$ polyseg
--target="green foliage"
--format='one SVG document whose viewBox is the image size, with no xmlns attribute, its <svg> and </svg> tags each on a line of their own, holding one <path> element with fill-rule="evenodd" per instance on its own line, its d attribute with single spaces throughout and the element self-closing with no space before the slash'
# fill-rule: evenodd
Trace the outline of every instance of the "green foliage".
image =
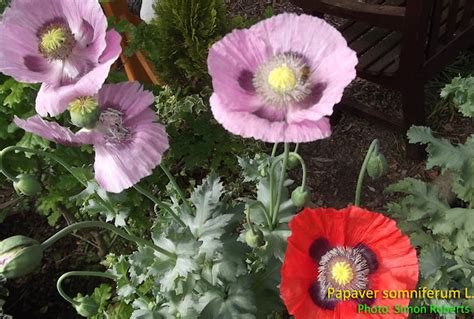
<svg viewBox="0 0 474 319">
<path fill-rule="evenodd" d="M 154 244 L 174 254 L 175 258 L 163 255 L 148 247 L 140 247 L 130 255 L 108 255 L 107 264 L 111 273 L 117 277 L 117 301 L 133 306 L 132 318 L 265 318 L 272 314 L 283 311 L 278 288 L 280 270 L 286 247 L 286 240 L 290 233 L 287 224 L 295 209 L 290 200 L 288 188 L 293 182 L 285 178 L 281 199 L 277 225 L 269 227 L 262 209 L 252 209 L 253 219 L 258 228 L 262 229 L 265 245 L 252 249 L 245 242 L 245 235 L 248 229 L 248 224 L 239 232 L 235 232 L 244 216 L 244 208 L 251 203 L 257 203 L 267 211 L 270 207 L 270 168 L 277 159 L 260 154 L 253 159 L 242 158 L 238 160 L 247 173 L 255 171 L 248 166 L 258 167 L 258 175 L 251 173 L 245 176 L 246 180 L 254 183 L 258 190 L 257 199 L 244 198 L 238 201 L 233 201 L 230 193 L 226 191 L 221 180 L 215 173 L 211 173 L 191 194 L 185 201 L 192 206 L 191 212 L 184 201 L 172 194 L 170 202 L 166 203 L 179 218 L 171 218 L 167 210 L 159 211 L 151 232 L 151 237 Z M 274 165 L 278 171 L 283 168 L 278 165 Z M 278 185 L 277 177 L 274 185 Z"/>
<path fill-rule="evenodd" d="M 153 64 L 158 75 L 165 83 L 177 87 L 182 87 L 193 92 L 199 92 L 211 83 L 207 70 L 207 61 L 208 51 L 211 45 L 227 33 L 232 27 L 226 17 L 226 9 L 223 0 L 161 0 L 156 3 L 156 18 L 148 25 L 144 24 L 139 27 L 134 42 L 138 42 Z"/>
<path fill-rule="evenodd" d="M 250 153 L 258 151 L 261 147 L 260 143 L 245 141 L 230 134 L 217 123 L 209 112 L 209 106 L 200 95 L 190 95 L 184 96 L 179 90 L 175 92 L 169 87 L 165 87 L 158 94 L 156 100 L 157 113 L 161 122 L 165 123 L 170 140 L 170 149 L 167 151 L 165 161 L 180 171 L 180 175 L 197 176 L 203 172 L 214 170 L 219 170 L 226 180 L 235 180 L 239 173 L 236 167 L 236 161 L 234 155 L 245 156 Z"/>
<path fill-rule="evenodd" d="M 474 287 L 474 254 L 472 250 L 474 243 L 474 235 L 471 228 L 474 220 L 474 135 L 469 136 L 464 144 L 453 145 L 446 139 L 433 137 L 431 130 L 425 127 L 412 127 L 408 132 L 408 136 L 411 143 L 427 144 L 428 159 L 427 164 L 428 169 L 438 167 L 444 175 L 442 182 L 429 183 L 411 178 L 407 178 L 388 187 L 386 191 L 407 194 L 396 202 L 387 205 L 393 217 L 398 220 L 402 230 L 409 234 L 413 245 L 418 246 L 420 253 L 420 268 L 421 278 L 420 285 L 432 289 L 446 290 L 451 289 L 459 289 L 463 292 L 465 287 Z M 425 303 L 445 303 L 457 306 L 460 302 L 474 306 L 473 300 L 424 300 Z M 456 95 L 458 91 L 464 90 L 464 86 L 450 84 L 443 92 L 443 96 Z M 446 197 L 446 187 L 453 198 Z M 462 112 L 467 115 L 466 109 Z"/>
<path fill-rule="evenodd" d="M 452 102 L 459 110 L 464 116 L 474 118 L 474 76 L 465 78 L 459 77 L 454 78 L 451 83 L 445 86 L 441 93 L 441 98 L 449 98 Z"/>
<path fill-rule="evenodd" d="M 9 5 L 10 1 L 11 0 L 0 0 L 0 14 L 4 12 L 5 8 Z"/>
</svg>

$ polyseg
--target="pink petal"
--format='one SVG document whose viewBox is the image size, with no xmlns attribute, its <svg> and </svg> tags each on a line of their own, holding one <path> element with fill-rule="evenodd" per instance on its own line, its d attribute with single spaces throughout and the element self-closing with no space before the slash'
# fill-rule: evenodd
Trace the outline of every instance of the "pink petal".
<svg viewBox="0 0 474 319">
<path fill-rule="evenodd" d="M 167 135 L 163 126 L 155 123 L 141 124 L 135 128 L 133 135 L 130 140 L 123 143 L 106 143 L 94 145 L 96 154 L 94 167 L 96 179 L 100 186 L 109 192 L 118 193 L 134 185 L 143 178 L 152 174 L 152 170 L 160 163 L 163 154 L 169 146 Z"/>
<path fill-rule="evenodd" d="M 155 117 L 154 113 L 148 107 L 153 104 L 155 100 L 154 95 L 150 92 L 143 89 L 142 85 L 138 82 L 122 82 L 124 83 L 104 85 L 99 92 L 99 103 L 102 110 L 106 109 L 111 107 L 120 111 L 125 115 L 125 121 L 130 120 L 144 112 L 148 114 L 147 110 L 153 113 L 151 120 L 148 116 L 148 122 L 152 122 Z"/>
<path fill-rule="evenodd" d="M 296 52 L 308 58 L 310 62 L 317 61 L 331 54 L 340 48 L 347 47 L 347 43 L 338 30 L 333 27 L 322 19 L 308 15 L 299 15 L 291 13 L 284 13 L 262 21 L 249 28 L 249 32 L 253 33 L 266 40 L 272 51 L 272 55 L 289 52 Z"/>
<path fill-rule="evenodd" d="M 80 96 L 92 96 L 96 94 L 106 79 L 112 65 L 119 56 L 121 52 L 120 42 L 122 37 L 115 31 L 108 31 L 106 37 L 107 43 L 107 47 L 103 53 L 98 65 L 82 77 L 75 83 L 67 85 L 49 84 L 43 83 L 36 99 L 36 109 L 37 113 L 43 116 L 49 115 L 54 116 L 60 114 L 66 110 L 71 101 Z"/>
<path fill-rule="evenodd" d="M 266 142 L 283 142 L 300 143 L 313 141 L 329 137 L 331 134 L 331 130 L 329 120 L 323 117 L 317 121 L 304 121 L 292 123 L 288 123 L 284 121 L 274 121 L 260 117 L 253 113 L 245 112 L 236 112 L 228 110 L 218 95 L 214 93 L 211 97 L 210 103 L 213 114 L 217 121 L 233 134 L 248 138 L 254 138 Z"/>
<path fill-rule="evenodd" d="M 91 144 L 96 143 L 102 140 L 101 135 L 93 132 L 80 132 L 75 134 L 69 129 L 61 126 L 57 123 L 43 120 L 40 116 L 36 115 L 25 120 L 15 117 L 14 121 L 16 125 L 26 131 L 40 136 L 51 141 L 68 146 L 79 146 L 83 144 Z"/>
<path fill-rule="evenodd" d="M 253 88 L 247 89 L 245 87 L 252 87 L 251 79 L 254 73 L 261 64 L 271 56 L 271 50 L 266 44 L 264 40 L 246 30 L 235 30 L 211 47 L 208 58 L 208 65 L 209 73 L 212 77 L 214 90 L 222 97 L 223 102 L 227 104 L 229 109 L 253 111 L 257 109 L 262 103 L 260 99 L 256 96 Z M 243 85 L 242 86 L 242 81 L 250 82 Z"/>
<path fill-rule="evenodd" d="M 88 45 L 91 50 L 95 52 L 96 58 L 104 51 L 107 45 L 105 37 L 107 26 L 107 21 L 99 2 L 96 0 L 70 0 L 66 1 L 61 1 L 63 4 L 63 11 L 72 33 L 76 35 L 76 39 L 79 43 L 80 48 Z"/>
</svg>

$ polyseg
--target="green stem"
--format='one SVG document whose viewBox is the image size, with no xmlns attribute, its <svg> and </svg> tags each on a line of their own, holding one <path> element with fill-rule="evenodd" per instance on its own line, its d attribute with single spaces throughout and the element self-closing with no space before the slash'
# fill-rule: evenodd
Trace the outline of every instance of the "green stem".
<svg viewBox="0 0 474 319">
<path fill-rule="evenodd" d="M 155 205 L 162 209 L 166 211 L 174 218 L 176 222 L 178 222 L 181 226 L 186 227 L 186 225 L 180 218 L 171 208 L 171 207 L 166 204 L 162 202 L 157 198 L 149 191 L 142 187 L 137 184 L 133 186 L 135 187 L 134 188 L 143 195 L 148 198 L 153 202 L 155 203 Z"/>
<path fill-rule="evenodd" d="M 76 307 L 80 304 L 68 295 L 65 292 L 62 287 L 62 283 L 66 278 L 74 276 L 81 277 L 98 277 L 110 279 L 114 280 L 117 278 L 116 277 L 110 274 L 101 272 L 85 271 L 74 271 L 63 274 L 58 280 L 56 286 L 59 293 L 64 299 Z"/>
<path fill-rule="evenodd" d="M 271 156 L 274 157 L 276 156 L 276 154 L 278 146 L 279 143 L 275 143 L 272 150 Z"/>
<path fill-rule="evenodd" d="M 282 191 L 285 179 L 286 172 L 286 168 L 289 156 L 289 143 L 285 143 L 284 146 L 283 162 L 282 164 L 280 178 L 277 191 L 278 191 L 276 200 L 276 204 L 272 217 L 272 224 L 275 228 L 277 224 L 277 220 L 281 203 L 281 201 Z"/>
<path fill-rule="evenodd" d="M 41 244 L 43 250 L 50 248 L 53 244 L 65 236 L 76 230 L 87 228 L 103 228 L 113 232 L 121 237 L 125 239 L 153 249 L 157 252 L 162 254 L 172 259 L 176 259 L 176 255 L 146 240 L 130 234 L 108 223 L 99 221 L 85 221 L 69 225 L 52 236 Z"/>
<path fill-rule="evenodd" d="M 301 187 L 304 188 L 306 184 L 307 176 L 307 167 L 304 160 L 299 154 L 295 152 L 291 152 L 290 154 L 298 159 L 301 165 L 302 171 L 302 178 Z"/>
<path fill-rule="evenodd" d="M 447 273 L 449 273 L 459 269 L 465 269 L 471 271 L 471 273 L 474 272 L 474 268 L 472 267 L 471 267 L 464 265 L 459 264 L 455 265 L 447 269 Z"/>
<path fill-rule="evenodd" d="M 176 180 L 169 170 L 162 164 L 160 166 L 161 168 L 167 176 L 173 186 L 177 192 L 184 204 L 189 214 L 193 214 L 192 208 L 191 207 L 187 199 L 179 185 L 177 184 Z"/>
<path fill-rule="evenodd" d="M 263 204 L 259 201 L 256 201 L 249 204 L 249 208 L 258 207 L 263 213 L 267 221 L 267 226 L 268 224 L 269 229 L 272 229 L 271 216 L 267 211 L 267 210 Z"/>
<path fill-rule="evenodd" d="M 69 164 L 60 158 L 48 152 L 43 151 L 34 149 L 17 146 L 11 146 L 4 149 L 0 152 L 0 170 L 9 180 L 15 181 L 16 177 L 12 174 L 7 171 L 3 165 L 3 157 L 8 153 L 14 151 L 20 151 L 26 153 L 31 153 L 45 157 L 54 161 L 61 165 L 84 186 L 87 187 L 87 182 L 85 181 L 76 174 Z"/>
<path fill-rule="evenodd" d="M 272 163 L 270 167 L 270 173 L 269 171 L 270 177 L 270 222 L 269 229 L 273 231 L 273 224 L 271 221 L 273 218 L 275 206 L 275 169 L 278 163 L 284 159 L 280 156 L 279 155 Z"/>
<path fill-rule="evenodd" d="M 247 206 L 246 209 L 246 216 L 247 222 L 253 235 L 257 234 L 256 233 L 254 227 L 254 225 L 252 224 L 250 216 L 251 212 L 250 206 Z"/>
<path fill-rule="evenodd" d="M 0 172 L 12 181 L 16 181 L 16 177 L 5 169 L 3 165 L 3 159 L 6 154 L 13 151 L 20 151 L 26 153 L 32 153 L 49 159 L 54 161 L 59 164 L 74 177 L 85 187 L 88 188 L 88 182 L 76 174 L 70 165 L 59 157 L 51 153 L 39 150 L 17 146 L 10 146 L 0 151 Z M 106 209 L 111 212 L 115 214 L 116 212 L 115 208 L 113 207 L 103 199 L 95 192 L 96 197 L 100 204 Z"/>
<path fill-rule="evenodd" d="M 299 147 L 300 144 L 298 143 L 296 143 L 295 148 L 293 152 L 294 153 L 298 153 Z"/>
<path fill-rule="evenodd" d="M 357 183 L 355 197 L 354 205 L 359 207 L 360 203 L 360 200 L 362 187 L 368 163 L 374 151 L 377 151 L 379 142 L 376 138 L 371 144 L 366 155 L 360 171 Z"/>
</svg>

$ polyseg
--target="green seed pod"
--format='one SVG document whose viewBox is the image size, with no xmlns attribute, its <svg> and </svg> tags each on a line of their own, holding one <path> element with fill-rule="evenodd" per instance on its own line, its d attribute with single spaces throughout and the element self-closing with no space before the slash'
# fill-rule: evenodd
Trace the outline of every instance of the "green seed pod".
<svg viewBox="0 0 474 319">
<path fill-rule="evenodd" d="M 43 254 L 43 250 L 39 242 L 27 237 L 18 235 L 19 236 L 10 237 L 0 242 L 0 275 L 8 279 L 20 277 L 31 273 L 40 267 Z"/>
<path fill-rule="evenodd" d="M 293 169 L 298 166 L 299 162 L 298 158 L 293 154 L 290 154 L 288 158 L 287 167 L 289 170 Z"/>
<path fill-rule="evenodd" d="M 98 103 L 96 99 L 92 97 L 79 97 L 69 104 L 69 109 L 71 121 L 75 126 L 89 129 L 94 128 L 100 116 L 100 109 Z"/>
<path fill-rule="evenodd" d="M 374 179 L 377 179 L 381 177 L 385 174 L 387 167 L 387 162 L 384 155 L 383 154 L 378 152 L 379 153 L 374 153 L 370 158 L 367 164 L 367 172 L 370 177 Z"/>
<path fill-rule="evenodd" d="M 86 295 L 87 296 L 80 296 L 74 300 L 79 303 L 75 305 L 76 312 L 80 315 L 84 317 L 91 317 L 97 314 L 99 309 L 99 306 L 95 300 L 91 297 Z"/>
<path fill-rule="evenodd" d="M 310 194 L 308 190 L 300 186 L 301 187 L 298 187 L 293 191 L 291 195 L 291 199 L 293 203 L 296 207 L 302 207 L 307 203 L 310 198 Z"/>
<path fill-rule="evenodd" d="M 41 186 L 37 179 L 33 176 L 28 174 L 21 174 L 16 177 L 18 179 L 13 184 L 15 190 L 20 194 L 22 194 L 28 196 L 32 196 L 36 195 L 41 192 Z"/>
<path fill-rule="evenodd" d="M 247 244 L 248 245 L 253 248 L 261 247 L 261 246 L 265 245 L 265 241 L 263 232 L 261 230 L 254 226 L 255 230 L 254 234 L 251 229 L 248 229 L 245 234 L 245 240 Z"/>
</svg>

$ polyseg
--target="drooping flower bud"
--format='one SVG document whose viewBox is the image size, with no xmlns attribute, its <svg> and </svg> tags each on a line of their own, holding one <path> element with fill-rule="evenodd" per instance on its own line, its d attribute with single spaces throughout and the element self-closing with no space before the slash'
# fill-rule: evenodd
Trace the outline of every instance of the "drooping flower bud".
<svg viewBox="0 0 474 319">
<path fill-rule="evenodd" d="M 255 232 L 252 232 L 252 229 L 248 229 L 245 234 L 245 240 L 247 244 L 248 245 L 253 248 L 261 247 L 261 246 L 265 245 L 265 241 L 263 232 L 261 230 L 254 226 L 254 228 Z"/>
<path fill-rule="evenodd" d="M 385 157 L 382 153 L 378 152 L 374 152 L 370 158 L 367 164 L 367 172 L 370 177 L 374 179 L 377 179 L 381 177 L 385 174 L 387 167 L 387 162 Z"/>
<path fill-rule="evenodd" d="M 96 124 L 99 119 L 100 113 L 100 109 L 98 103 L 96 99 L 92 97 L 79 97 L 72 101 L 69 105 L 69 109 L 71 121 L 75 126 L 89 129 L 94 128 Z"/>
<path fill-rule="evenodd" d="M 43 255 L 43 249 L 40 244 L 40 243 L 35 240 L 25 236 L 17 235 L 8 238 L 0 242 L 0 275 L 8 279 L 20 277 L 28 274 L 36 270 L 40 266 Z"/>
<path fill-rule="evenodd" d="M 293 154 L 290 154 L 288 158 L 287 167 L 290 170 L 296 168 L 299 163 L 298 157 Z"/>
<path fill-rule="evenodd" d="M 17 179 L 13 184 L 15 190 L 20 194 L 22 194 L 28 196 L 32 196 L 36 195 L 41 192 L 41 186 L 37 179 L 33 176 L 28 174 L 21 174 L 16 177 Z"/>
<path fill-rule="evenodd" d="M 293 203 L 296 207 L 303 207 L 307 202 L 310 198 L 310 194 L 308 190 L 307 189 L 300 186 L 301 187 L 298 187 L 293 191 L 291 195 L 291 199 Z"/>
<path fill-rule="evenodd" d="M 88 296 L 83 296 L 79 295 L 75 300 L 78 304 L 74 306 L 78 314 L 84 317 L 88 318 L 93 316 L 97 314 L 99 309 L 99 305 L 97 303 L 92 297 Z"/>
</svg>

